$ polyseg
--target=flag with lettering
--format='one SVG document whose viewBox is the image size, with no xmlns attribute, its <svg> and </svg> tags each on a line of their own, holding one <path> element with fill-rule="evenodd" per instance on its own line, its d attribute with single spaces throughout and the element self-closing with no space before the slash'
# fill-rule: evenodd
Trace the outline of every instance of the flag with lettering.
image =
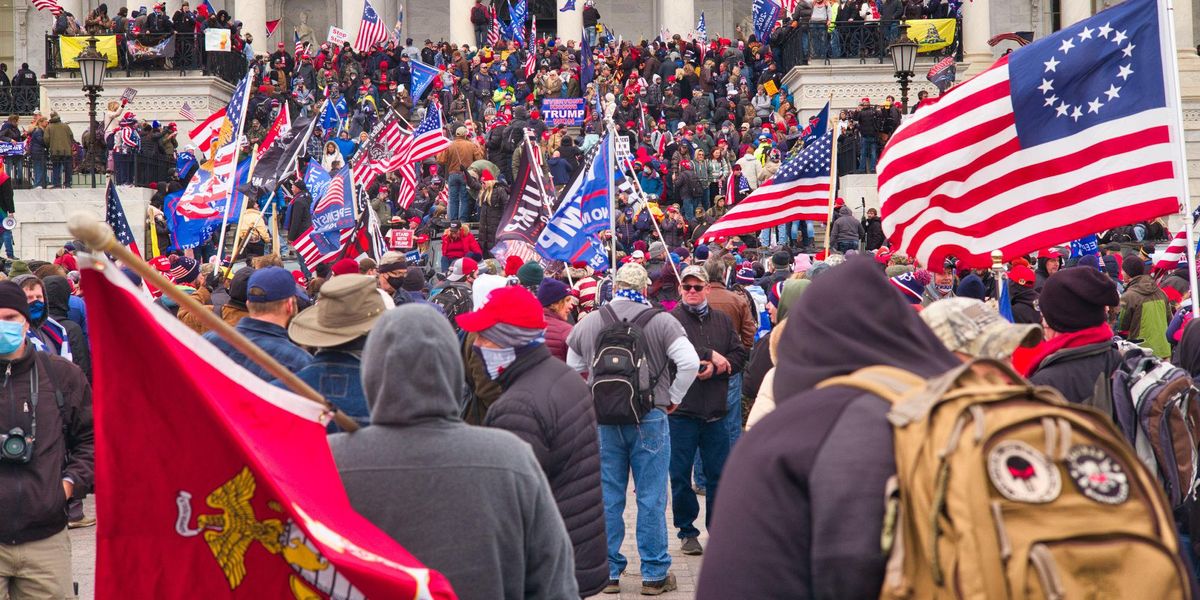
<svg viewBox="0 0 1200 600">
<path fill-rule="evenodd" d="M 537 251 L 544 258 L 567 262 L 586 261 L 594 268 L 601 269 L 608 267 L 608 261 L 602 249 L 597 253 L 598 244 L 597 233 L 610 227 L 610 213 L 611 201 L 608 184 L 608 172 L 614 169 L 608 136 L 599 143 L 599 150 L 591 161 L 580 173 L 564 195 L 557 209 L 538 236 Z"/>
<path fill-rule="evenodd" d="M 492 251 L 493 256 L 505 259 L 510 255 L 517 255 L 525 261 L 537 259 L 536 245 L 539 236 L 551 216 L 548 204 L 554 201 L 552 197 L 548 199 L 547 194 L 554 194 L 552 184 L 548 187 L 535 160 L 527 140 L 518 163 L 518 174 L 511 188 L 511 198 L 500 221 L 500 226 L 496 235 L 497 242 Z"/>
<path fill-rule="evenodd" d="M 782 7 L 778 0 L 753 0 L 752 11 L 752 19 L 755 37 L 759 40 L 768 40 L 775 24 L 779 19 L 783 11 Z"/>
<path fill-rule="evenodd" d="M 878 184 L 884 233 L 897 247 L 925 264 L 938 264 L 951 254 L 965 266 L 980 268 L 991 265 L 990 253 L 998 249 L 1006 260 L 1107 229 L 1160 217 L 1179 211 L 1185 187 L 1178 121 L 1178 73 L 1169 67 L 1174 47 L 1166 41 L 1172 25 L 1163 3 L 1155 0 L 1127 0 L 1014 52 L 904 121 L 891 137 L 878 162 Z"/>
<path fill-rule="evenodd" d="M 455 597 L 447 579 L 429 568 L 353 509 L 340 481 L 326 438 L 327 408 L 263 381 L 238 365 L 172 315 L 153 304 L 114 264 L 101 257 L 82 261 L 82 283 L 91 311 L 104 316 L 88 327 L 95 368 L 93 395 L 96 455 L 95 484 L 97 515 L 95 597 L 101 600 L 121 598 L 291 598 L 324 599 L 400 598 L 447 600 Z M 163 402 L 163 390 L 170 390 L 170 402 Z"/>
<path fill-rule="evenodd" d="M 344 167 L 331 176 L 320 164 L 310 159 L 304 178 L 305 187 L 312 197 L 312 221 L 314 232 L 321 233 L 342 230 L 353 225 L 354 217 L 352 205 L 346 200 L 350 194 L 349 169 Z"/>
<path fill-rule="evenodd" d="M 410 61 L 411 79 L 411 98 L 415 101 L 421 98 L 426 90 L 438 75 L 439 71 L 434 67 L 417 60 Z"/>
</svg>

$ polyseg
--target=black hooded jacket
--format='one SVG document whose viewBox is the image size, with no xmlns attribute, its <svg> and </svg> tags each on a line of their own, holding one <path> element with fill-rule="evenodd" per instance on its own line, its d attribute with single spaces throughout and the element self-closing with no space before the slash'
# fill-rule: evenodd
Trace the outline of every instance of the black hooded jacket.
<svg viewBox="0 0 1200 600">
<path fill-rule="evenodd" d="M 68 318 L 70 290 L 70 284 L 66 278 L 57 275 L 46 277 L 43 281 L 45 299 L 48 315 L 60 324 L 67 332 L 69 347 L 72 356 L 72 360 L 83 372 L 90 383 L 92 377 L 89 345 L 81 326 Z"/>
<path fill-rule="evenodd" d="M 905 369 L 925 377 L 934 377 L 959 364 L 869 260 L 850 260 L 813 283 L 788 315 L 800 325 L 786 327 L 780 343 L 774 386 L 778 409 L 754 427 L 737 445 L 724 470 L 723 492 L 714 516 L 697 596 L 701 600 L 733 598 L 780 599 L 835 598 L 848 600 L 879 597 L 886 559 L 880 547 L 886 480 L 895 473 L 891 425 L 885 420 L 890 404 L 874 395 L 844 386 L 814 390 L 821 381 L 869 366 L 884 365 Z"/>
</svg>

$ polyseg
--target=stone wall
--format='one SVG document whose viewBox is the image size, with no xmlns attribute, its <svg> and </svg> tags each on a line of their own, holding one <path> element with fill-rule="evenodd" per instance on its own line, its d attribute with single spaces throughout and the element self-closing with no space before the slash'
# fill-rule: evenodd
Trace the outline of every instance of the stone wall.
<svg viewBox="0 0 1200 600">
<path fill-rule="evenodd" d="M 53 260 L 56 252 L 73 238 L 66 226 L 68 216 L 80 210 L 91 213 L 103 220 L 105 213 L 105 189 L 74 188 L 70 189 L 38 190 L 17 190 L 14 195 L 17 225 L 14 231 L 14 246 L 17 256 L 23 259 Z M 132 187 L 118 187 L 118 194 L 132 232 L 140 248 L 145 248 L 145 216 L 152 190 Z"/>
</svg>

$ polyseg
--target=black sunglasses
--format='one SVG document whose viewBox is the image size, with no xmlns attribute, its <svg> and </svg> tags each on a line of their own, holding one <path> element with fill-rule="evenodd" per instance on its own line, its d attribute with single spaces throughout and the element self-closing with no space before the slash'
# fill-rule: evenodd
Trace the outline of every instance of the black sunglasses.
<svg viewBox="0 0 1200 600">
<path fill-rule="evenodd" d="M 686 285 L 681 285 L 681 289 L 685 291 L 699 292 L 704 290 L 706 286 L 704 285 L 690 285 L 684 284 Z"/>
</svg>

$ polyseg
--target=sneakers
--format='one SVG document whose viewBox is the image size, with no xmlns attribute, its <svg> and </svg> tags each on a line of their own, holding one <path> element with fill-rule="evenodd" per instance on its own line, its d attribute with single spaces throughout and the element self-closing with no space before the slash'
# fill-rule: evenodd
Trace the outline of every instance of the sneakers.
<svg viewBox="0 0 1200 600">
<path fill-rule="evenodd" d="M 643 581 L 642 587 L 640 591 L 641 595 L 654 596 L 660 595 L 664 593 L 676 590 L 677 588 L 676 577 L 672 574 L 668 573 L 664 579 L 656 581 Z"/>
<path fill-rule="evenodd" d="M 689 537 L 683 539 L 681 547 L 682 553 L 686 555 L 697 556 L 703 554 L 703 549 L 697 537 Z"/>
<path fill-rule="evenodd" d="M 95 517 L 86 517 L 86 516 L 77 521 L 68 522 L 68 528 L 71 529 L 85 528 L 95 526 L 97 521 Z"/>
<path fill-rule="evenodd" d="M 605 594 L 616 594 L 620 593 L 620 579 L 609 579 L 607 584 L 600 593 Z"/>
</svg>

